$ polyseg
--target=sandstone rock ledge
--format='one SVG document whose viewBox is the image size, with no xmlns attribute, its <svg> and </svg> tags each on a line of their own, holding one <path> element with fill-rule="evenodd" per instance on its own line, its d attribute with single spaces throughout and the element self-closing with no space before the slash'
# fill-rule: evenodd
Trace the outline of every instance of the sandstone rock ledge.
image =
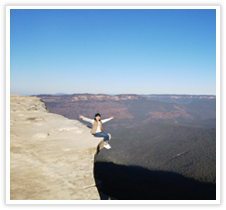
<svg viewBox="0 0 226 210">
<path fill-rule="evenodd" d="M 13 200 L 100 200 L 99 194 L 95 185 L 93 170 L 95 155 L 102 139 L 93 137 L 90 133 L 91 130 L 77 120 L 70 120 L 60 115 L 49 113 L 44 104 L 38 97 L 30 97 L 15 95 L 11 95 L 10 124 L 10 199 Z"/>
</svg>

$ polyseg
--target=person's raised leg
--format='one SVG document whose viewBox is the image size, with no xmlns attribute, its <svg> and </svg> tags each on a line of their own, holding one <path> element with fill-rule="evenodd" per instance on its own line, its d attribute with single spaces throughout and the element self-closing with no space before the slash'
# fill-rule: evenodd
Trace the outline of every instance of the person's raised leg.
<svg viewBox="0 0 226 210">
<path fill-rule="evenodd" d="M 103 137 L 104 138 L 104 142 L 108 142 L 109 140 L 109 135 L 106 133 L 101 132 L 99 133 L 95 133 L 94 136 L 97 137 Z"/>
<path fill-rule="evenodd" d="M 104 139 L 104 146 L 106 149 L 110 149 L 111 147 L 108 142 L 109 142 L 109 135 L 105 133 L 101 132 L 99 133 L 95 133 L 94 136 L 97 137 L 103 137 Z"/>
</svg>

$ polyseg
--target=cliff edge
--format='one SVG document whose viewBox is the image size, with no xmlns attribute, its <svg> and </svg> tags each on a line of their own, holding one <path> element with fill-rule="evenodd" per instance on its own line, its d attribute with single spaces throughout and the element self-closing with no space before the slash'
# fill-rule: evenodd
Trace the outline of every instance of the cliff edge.
<svg viewBox="0 0 226 210">
<path fill-rule="evenodd" d="M 15 95 L 11 95 L 10 112 L 10 200 L 98 200 L 101 198 L 95 185 L 93 170 L 95 156 L 102 139 L 93 137 L 90 133 L 90 129 L 86 126 L 76 120 L 70 120 L 60 115 L 49 113 L 44 104 L 39 98 Z"/>
</svg>

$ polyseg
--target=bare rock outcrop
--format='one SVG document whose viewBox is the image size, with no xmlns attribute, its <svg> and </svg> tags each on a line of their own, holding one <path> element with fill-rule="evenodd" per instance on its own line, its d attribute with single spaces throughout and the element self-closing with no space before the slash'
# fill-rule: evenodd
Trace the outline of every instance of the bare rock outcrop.
<svg viewBox="0 0 226 210">
<path fill-rule="evenodd" d="M 98 146 L 103 139 L 93 137 L 90 133 L 91 130 L 77 120 L 70 120 L 60 115 L 49 113 L 44 104 L 38 97 L 30 97 L 15 95 L 11 95 L 10 126 L 10 200 L 99 200 L 100 198 L 95 183 L 93 171 L 94 161 Z"/>
</svg>

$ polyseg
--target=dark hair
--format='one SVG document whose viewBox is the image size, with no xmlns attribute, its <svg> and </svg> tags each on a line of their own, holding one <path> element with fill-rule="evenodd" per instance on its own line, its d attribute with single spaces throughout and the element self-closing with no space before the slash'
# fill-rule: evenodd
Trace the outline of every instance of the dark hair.
<svg viewBox="0 0 226 210">
<path fill-rule="evenodd" d="M 95 113 L 95 117 L 94 119 L 95 121 L 97 116 L 98 116 L 102 117 L 101 116 L 98 112 L 96 115 Z"/>
</svg>

